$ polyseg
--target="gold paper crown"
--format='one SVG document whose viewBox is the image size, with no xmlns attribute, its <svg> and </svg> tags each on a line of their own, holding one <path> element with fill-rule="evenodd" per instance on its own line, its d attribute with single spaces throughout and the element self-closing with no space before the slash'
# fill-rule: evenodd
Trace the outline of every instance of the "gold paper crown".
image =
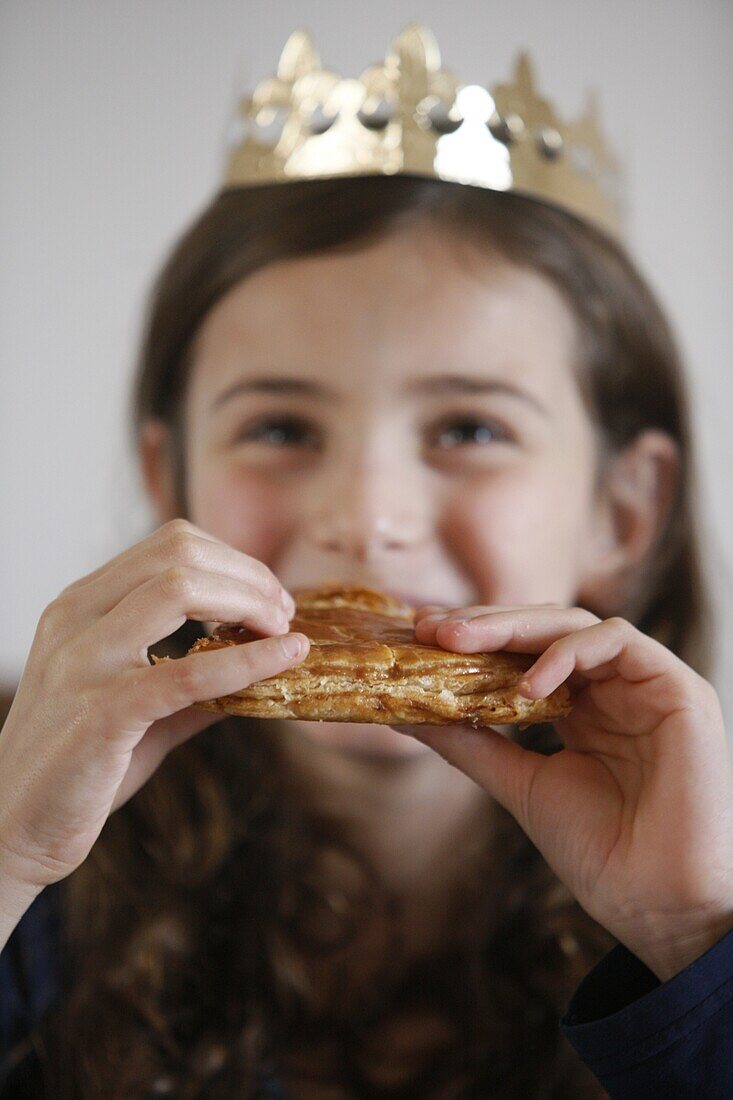
<svg viewBox="0 0 733 1100">
<path fill-rule="evenodd" d="M 282 52 L 276 75 L 259 83 L 252 94 L 242 98 L 229 145 L 223 187 L 230 188 L 279 181 L 374 174 L 418 174 L 496 190 L 522 193 L 565 208 L 620 238 L 624 219 L 619 161 L 607 150 L 598 123 L 597 97 L 591 93 L 583 118 L 569 124 L 560 120 L 549 101 L 538 96 L 528 53 L 518 54 L 513 82 L 496 85 L 490 92 L 480 85 L 461 85 L 450 71 L 442 68 L 438 43 L 429 28 L 411 21 L 393 43 L 383 64 L 368 67 L 356 81 L 321 66 L 320 58 L 306 29 L 292 32 Z"/>
</svg>

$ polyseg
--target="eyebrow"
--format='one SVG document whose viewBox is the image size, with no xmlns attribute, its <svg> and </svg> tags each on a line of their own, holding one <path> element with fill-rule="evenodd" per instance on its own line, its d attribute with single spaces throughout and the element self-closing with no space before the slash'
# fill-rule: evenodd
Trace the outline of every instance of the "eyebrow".
<svg viewBox="0 0 733 1100">
<path fill-rule="evenodd" d="M 478 395 L 490 393 L 504 394 L 521 400 L 529 404 L 548 419 L 551 413 L 535 396 L 508 382 L 447 373 L 414 380 L 404 387 L 406 393 L 431 396 L 447 396 L 453 393 L 468 395 Z M 336 391 L 319 383 L 304 380 L 300 378 L 264 376 L 240 380 L 223 391 L 212 403 L 211 410 L 217 409 L 235 397 L 245 393 L 260 393 L 287 396 L 296 395 L 338 403 L 341 399 Z"/>
<path fill-rule="evenodd" d="M 316 383 L 297 378 L 267 376 L 238 381 L 222 392 L 214 401 L 211 406 L 212 411 L 218 408 L 235 397 L 245 393 L 260 393 L 280 395 L 297 395 L 338 402 L 339 398 L 335 391 Z"/>
<path fill-rule="evenodd" d="M 550 418 L 550 412 L 536 397 L 523 389 L 510 383 L 493 379 L 486 379 L 454 374 L 443 374 L 417 380 L 406 387 L 406 392 L 436 396 L 458 393 L 472 395 L 491 393 L 503 394 L 517 398 L 528 403 L 546 417 Z"/>
</svg>

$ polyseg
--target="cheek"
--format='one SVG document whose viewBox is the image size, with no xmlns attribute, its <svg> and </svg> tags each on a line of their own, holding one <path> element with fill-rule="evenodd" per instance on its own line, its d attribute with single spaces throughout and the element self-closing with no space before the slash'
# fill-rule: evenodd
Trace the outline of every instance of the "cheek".
<svg viewBox="0 0 733 1100">
<path fill-rule="evenodd" d="M 287 535 L 289 512 L 277 488 L 269 478 L 247 471 L 223 466 L 202 471 L 189 487 L 190 520 L 206 531 L 246 554 L 268 563 L 274 560 Z"/>
<path fill-rule="evenodd" d="M 459 559 L 481 593 L 483 602 L 509 605 L 543 603 L 575 604 L 580 581 L 582 550 L 587 524 L 588 495 L 581 486 L 540 472 L 517 471 L 490 474 L 465 485 L 451 502 L 446 517 L 445 533 L 453 553 Z"/>
</svg>

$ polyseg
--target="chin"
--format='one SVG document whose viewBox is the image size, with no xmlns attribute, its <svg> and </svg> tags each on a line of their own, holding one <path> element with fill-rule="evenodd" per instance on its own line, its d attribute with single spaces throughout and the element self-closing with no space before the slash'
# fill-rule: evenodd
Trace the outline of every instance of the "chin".
<svg viewBox="0 0 733 1100">
<path fill-rule="evenodd" d="M 403 757 L 412 757 L 432 752 L 432 749 L 411 737 L 396 731 L 387 726 L 372 724 L 329 722 L 303 722 L 292 720 L 288 724 L 297 727 L 298 731 L 314 742 L 347 755 L 396 758 Z"/>
</svg>

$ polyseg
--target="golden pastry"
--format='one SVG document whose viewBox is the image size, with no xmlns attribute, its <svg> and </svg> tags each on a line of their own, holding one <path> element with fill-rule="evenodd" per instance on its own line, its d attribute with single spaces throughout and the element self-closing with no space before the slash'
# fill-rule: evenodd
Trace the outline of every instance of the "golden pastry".
<svg viewBox="0 0 733 1100">
<path fill-rule="evenodd" d="M 392 597 L 364 587 L 333 584 L 293 592 L 297 607 L 290 630 L 307 635 L 312 643 L 307 658 L 298 665 L 227 696 L 196 703 L 203 708 L 247 717 L 388 724 L 409 723 L 449 724 L 465 721 L 475 726 L 547 721 L 570 712 L 568 686 L 562 685 L 545 700 L 529 700 L 518 694 L 515 686 L 536 657 L 506 652 L 461 654 L 415 641 L 413 609 Z M 189 654 L 247 642 L 259 636 L 242 626 L 226 624 L 194 642 Z"/>
</svg>

